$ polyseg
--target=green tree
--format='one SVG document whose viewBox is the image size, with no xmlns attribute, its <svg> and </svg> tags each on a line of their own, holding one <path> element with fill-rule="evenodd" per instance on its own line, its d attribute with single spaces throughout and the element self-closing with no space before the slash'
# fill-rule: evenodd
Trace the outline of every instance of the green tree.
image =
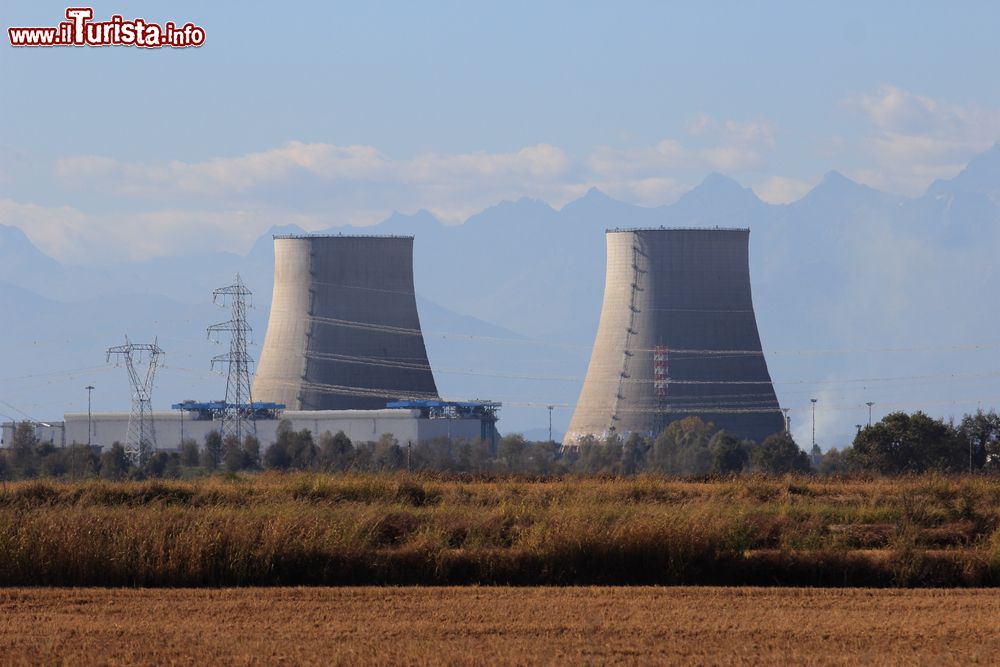
<svg viewBox="0 0 1000 667">
<path fill-rule="evenodd" d="M 371 443 L 362 443 L 356 446 L 353 468 L 360 471 L 369 471 L 378 469 L 374 462 L 374 445 Z M 397 450 L 399 449 L 397 444 Z"/>
<path fill-rule="evenodd" d="M 145 473 L 148 477 L 157 478 L 161 478 L 165 476 L 166 469 L 170 460 L 170 456 L 167 452 L 160 450 L 152 453 L 148 458 L 144 466 Z"/>
<path fill-rule="evenodd" d="M 649 448 L 649 443 L 645 437 L 638 433 L 632 432 L 623 445 L 621 461 L 621 473 L 627 475 L 633 475 L 637 474 L 643 470 L 646 464 L 646 459 Z"/>
<path fill-rule="evenodd" d="M 256 435 L 249 433 L 244 437 L 243 446 L 244 461 L 242 466 L 246 469 L 255 469 L 259 468 L 260 462 L 260 442 Z"/>
<path fill-rule="evenodd" d="M 222 436 L 218 431 L 212 430 L 205 435 L 203 448 L 201 454 L 201 465 L 209 470 L 217 468 L 221 462 L 223 443 Z"/>
<path fill-rule="evenodd" d="M 243 449 L 242 444 L 235 434 L 229 433 L 223 440 L 222 448 L 223 454 L 222 458 L 226 470 L 230 472 L 235 472 L 244 469 L 246 461 L 245 453 Z"/>
<path fill-rule="evenodd" d="M 294 437 L 293 429 L 290 421 L 283 418 L 278 423 L 275 442 L 268 446 L 264 453 L 263 463 L 266 468 L 284 470 L 289 468 L 292 464 L 291 457 L 291 442 Z"/>
<path fill-rule="evenodd" d="M 756 449 L 753 454 L 753 466 L 756 471 L 771 474 L 806 473 L 812 471 L 808 455 L 798 447 L 789 433 L 778 433 L 767 437 Z"/>
<path fill-rule="evenodd" d="M 303 430 L 292 434 L 286 445 L 289 455 L 290 463 L 293 468 L 302 470 L 306 470 L 314 468 L 318 454 L 318 450 L 313 441 L 311 431 L 304 429 Z"/>
<path fill-rule="evenodd" d="M 265 450 L 264 457 L 264 466 L 270 469 L 285 470 L 289 468 L 291 463 L 288 453 L 284 444 L 280 442 L 276 441 Z"/>
<path fill-rule="evenodd" d="M 339 431 L 334 435 L 327 431 L 320 437 L 319 448 L 319 458 L 321 467 L 328 471 L 345 471 L 351 467 L 354 457 L 354 447 L 351 441 L 343 431 Z"/>
<path fill-rule="evenodd" d="M 518 472 L 522 471 L 523 465 L 523 459 L 528 445 L 522 434 L 514 433 L 503 437 L 498 446 L 498 457 L 505 465 L 508 472 Z"/>
<path fill-rule="evenodd" d="M 958 427 L 958 433 L 967 448 L 973 469 L 989 469 L 993 471 L 1000 471 L 1000 416 L 993 410 L 984 413 L 981 409 L 974 414 L 966 414 Z"/>
<path fill-rule="evenodd" d="M 461 472 L 471 472 L 473 469 L 473 450 L 472 443 L 468 441 L 461 441 L 456 448 L 456 468 Z"/>
<path fill-rule="evenodd" d="M 371 449 L 365 448 L 372 455 L 368 457 L 360 451 L 357 454 L 357 458 L 360 463 L 359 468 L 364 465 L 365 459 L 369 458 L 369 466 L 377 470 L 396 470 L 405 469 L 407 453 L 399 444 L 397 440 L 390 434 L 383 434 Z"/>
<path fill-rule="evenodd" d="M 547 440 L 530 442 L 525 462 L 525 470 L 531 474 L 542 475 L 549 475 L 561 472 L 561 467 L 557 463 L 559 456 L 559 443 Z"/>
<path fill-rule="evenodd" d="M 688 475 L 705 475 L 711 470 L 713 456 L 708 445 L 716 430 L 714 424 L 705 422 L 697 417 L 687 417 L 672 422 L 658 435 L 653 444 L 651 455 L 651 468 L 655 471 L 669 474 Z"/>
<path fill-rule="evenodd" d="M 99 458 L 96 456 L 92 447 L 85 445 L 73 444 L 65 450 L 64 458 L 66 462 L 68 476 L 74 479 L 83 479 L 95 475 L 99 465 Z"/>
<path fill-rule="evenodd" d="M 171 479 L 175 479 L 181 476 L 180 454 L 176 452 L 170 452 L 162 472 L 162 477 Z"/>
<path fill-rule="evenodd" d="M 901 412 L 889 414 L 873 426 L 864 428 L 856 435 L 849 459 L 852 470 L 876 472 L 883 474 L 919 473 L 930 470 L 945 472 L 956 472 L 967 468 L 967 446 L 952 426 L 918 411 L 911 415 Z"/>
<path fill-rule="evenodd" d="M 742 472 L 748 463 L 749 455 L 737 439 L 724 431 L 719 431 L 712 439 L 709 444 L 712 458 L 711 468 L 712 472 L 723 474 L 733 474 Z"/>
<path fill-rule="evenodd" d="M 456 467 L 459 471 L 482 473 L 490 470 L 492 459 L 490 451 L 490 445 L 487 441 L 481 440 L 465 441 L 458 444 L 456 448 Z"/>
<path fill-rule="evenodd" d="M 180 448 L 180 464 L 187 467 L 195 467 L 199 465 L 200 461 L 200 451 L 197 442 L 192 439 L 186 439 L 182 441 Z"/>
<path fill-rule="evenodd" d="M 15 427 L 10 446 L 13 456 L 13 465 L 21 471 L 22 476 L 32 476 L 34 469 L 35 457 L 35 452 L 39 442 L 35 435 L 35 429 L 31 422 L 21 421 Z M 26 474 L 29 470 L 32 474 Z"/>
<path fill-rule="evenodd" d="M 36 445 L 36 457 L 40 464 L 43 475 L 50 477 L 61 477 L 67 474 L 68 470 L 64 454 L 64 450 L 58 449 L 50 443 L 44 442 Z"/>
<path fill-rule="evenodd" d="M 115 442 L 108 451 L 103 452 L 101 456 L 100 469 L 100 475 L 103 479 L 114 480 L 119 480 L 124 478 L 127 474 L 129 470 L 129 463 L 125 453 L 124 447 L 119 443 Z"/>
<path fill-rule="evenodd" d="M 836 448 L 832 448 L 825 452 L 822 456 L 818 470 L 821 475 L 844 475 L 848 474 L 849 470 L 848 460 L 850 455 L 850 449 L 841 451 Z"/>
</svg>

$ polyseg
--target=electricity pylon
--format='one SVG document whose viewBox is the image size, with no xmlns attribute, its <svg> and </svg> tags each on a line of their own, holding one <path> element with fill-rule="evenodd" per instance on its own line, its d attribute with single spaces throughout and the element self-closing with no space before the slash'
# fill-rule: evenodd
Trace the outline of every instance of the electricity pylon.
<svg viewBox="0 0 1000 667">
<path fill-rule="evenodd" d="M 110 347 L 107 351 L 107 359 L 109 363 L 112 356 L 123 359 L 129 375 L 132 397 L 131 408 L 124 447 L 126 455 L 134 465 L 141 466 L 146 460 L 156 444 L 154 423 L 151 404 L 151 397 L 156 369 L 163 351 L 157 344 L 156 338 L 151 344 L 139 344 L 130 342 L 126 336 L 126 344 Z"/>
<path fill-rule="evenodd" d="M 216 304 L 231 309 L 231 320 L 210 326 L 207 330 L 210 339 L 222 332 L 231 332 L 229 352 L 212 358 L 211 366 L 214 371 L 216 364 L 226 363 L 228 367 L 226 394 L 222 417 L 221 434 L 224 440 L 231 434 L 241 443 L 245 433 L 256 434 L 255 419 L 251 395 L 250 368 L 253 362 L 247 351 L 249 334 L 253 331 L 246 320 L 246 312 L 251 305 L 250 300 L 252 293 L 242 282 L 238 273 L 234 284 L 214 290 L 213 297 Z"/>
</svg>

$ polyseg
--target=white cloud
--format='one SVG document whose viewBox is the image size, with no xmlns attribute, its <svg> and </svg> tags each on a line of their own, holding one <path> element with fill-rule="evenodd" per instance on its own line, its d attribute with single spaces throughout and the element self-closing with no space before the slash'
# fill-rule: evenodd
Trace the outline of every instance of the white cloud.
<svg viewBox="0 0 1000 667">
<path fill-rule="evenodd" d="M 367 182 L 432 183 L 443 181 L 465 181 L 486 178 L 527 178 L 547 180 L 559 175 L 570 163 L 562 149 L 543 144 L 524 148 L 516 152 L 491 154 L 484 152 L 450 155 L 427 153 L 408 160 L 392 160 L 371 146 L 354 145 L 350 146 L 292 141 L 279 148 L 235 157 L 218 158 L 196 163 L 176 161 L 161 165 L 125 163 L 101 156 L 85 156 L 62 158 L 56 164 L 57 174 L 65 184 L 76 187 L 96 186 L 126 196 L 155 196 L 167 194 L 218 196 L 246 192 L 254 188 L 288 181 L 297 175 L 306 174 L 328 182 Z"/>
<path fill-rule="evenodd" d="M 876 164 L 853 172 L 856 177 L 871 186 L 910 195 L 920 195 L 934 179 L 952 177 L 976 154 L 988 148 L 1000 138 L 1000 110 L 971 105 L 952 104 L 915 94 L 892 85 L 883 85 L 876 91 L 846 100 L 845 105 L 859 112 L 870 124 L 873 131 L 864 141 L 864 148 Z"/>
<path fill-rule="evenodd" d="M 38 247 L 54 258 L 76 264 L 91 264 L 95 261 L 118 260 L 139 260 L 191 251 L 192 239 L 196 239 L 200 249 L 244 250 L 277 220 L 285 224 L 297 224 L 306 229 L 317 229 L 334 224 L 331 219 L 283 212 L 277 218 L 272 210 L 227 210 L 217 211 L 166 209 L 135 213 L 90 214 L 69 206 L 47 207 L 0 198 L 0 222 L 21 228 Z M 339 222 L 346 224 L 373 224 L 381 219 L 381 212 L 370 212 L 369 216 L 359 215 Z"/>
<path fill-rule="evenodd" d="M 595 182 L 594 186 L 614 198 L 640 205 L 653 206 L 676 200 L 691 187 L 669 176 L 658 177 L 650 177 L 622 180 L 610 180 Z M 581 195 L 587 190 L 584 186 L 577 196 Z"/>
<path fill-rule="evenodd" d="M 691 120 L 687 127 L 687 133 L 692 136 L 697 137 L 702 135 L 709 131 L 715 124 L 715 120 L 709 115 L 703 112 L 700 112 Z"/>
<path fill-rule="evenodd" d="M 675 140 L 665 139 L 654 146 L 634 149 L 620 149 L 604 146 L 597 149 L 586 159 L 586 165 L 593 173 L 603 176 L 624 176 L 673 170 L 690 163 L 692 152 Z"/>
<path fill-rule="evenodd" d="M 754 192 L 763 201 L 774 204 L 784 204 L 799 200 L 813 188 L 816 183 L 787 177 L 774 176 L 753 187 Z"/>
<path fill-rule="evenodd" d="M 726 132 L 730 137 L 741 139 L 744 143 L 760 145 L 769 149 L 774 147 L 774 127 L 767 121 L 758 119 L 746 122 L 742 122 L 731 120 L 726 121 L 724 125 Z"/>
<path fill-rule="evenodd" d="M 64 258 L 72 254 L 74 248 L 80 246 L 86 238 L 95 236 L 95 231 L 90 225 L 86 215 L 71 207 L 45 207 L 29 203 L 23 203 L 8 199 L 0 199 L 0 223 L 20 227 L 31 239 L 47 253 L 57 258 Z"/>
<path fill-rule="evenodd" d="M 699 114 L 688 127 L 688 133 L 699 141 L 688 146 L 672 139 L 665 139 L 654 146 L 629 149 L 601 147 L 588 158 L 587 165 L 594 173 L 607 176 L 628 174 L 646 177 L 662 177 L 664 171 L 683 169 L 711 170 L 731 173 L 760 168 L 765 162 L 765 155 L 773 150 L 775 143 L 773 126 L 767 121 L 758 119 L 745 122 L 731 120 L 719 121 L 706 114 Z"/>
<path fill-rule="evenodd" d="M 758 167 L 774 145 L 773 130 L 767 121 L 722 121 L 703 115 L 701 137 L 690 142 L 667 137 L 653 145 L 626 149 L 601 147 L 582 157 L 574 157 L 555 145 L 541 143 L 506 152 L 424 153 L 404 158 L 391 157 L 373 146 L 292 141 L 269 150 L 197 161 L 130 162 L 99 155 L 68 156 L 56 161 L 55 174 L 70 202 L 81 193 L 109 195 L 138 214 L 102 213 L 90 206 L 45 208 L 7 201 L 9 219 L 18 224 L 48 252 L 62 259 L 105 258 L 111 253 L 137 259 L 180 251 L 195 234 L 202 249 L 230 248 L 253 239 L 273 224 L 295 222 L 310 230 L 349 224 L 372 225 L 396 210 L 406 212 L 427 209 L 445 222 L 456 223 L 499 201 L 529 197 L 542 199 L 558 209 L 595 186 L 614 197 L 649 207 L 671 202 L 704 177 L 706 170 L 731 172 Z"/>
</svg>

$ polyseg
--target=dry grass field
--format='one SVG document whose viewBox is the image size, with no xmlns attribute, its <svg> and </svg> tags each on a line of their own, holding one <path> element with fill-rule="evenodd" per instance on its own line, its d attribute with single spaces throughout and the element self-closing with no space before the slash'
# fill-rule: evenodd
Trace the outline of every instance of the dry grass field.
<svg viewBox="0 0 1000 667">
<path fill-rule="evenodd" d="M 447 664 L 816 664 L 992 664 L 999 653 L 1000 594 L 981 590 L 914 590 L 608 587 L 594 588 L 272 588 L 155 590 L 151 589 L 0 589 L 0 664 L 344 664 L 442 665 Z"/>
<path fill-rule="evenodd" d="M 818 478 L 740 478 L 698 481 L 645 477 L 625 479 L 484 480 L 387 474 L 264 474 L 230 478 L 116 483 L 39 481 L 0 484 L 0 586 L 120 586 L 185 587 L 391 584 L 606 585 L 650 584 L 927 587 L 1000 585 L 1000 478 L 920 477 L 885 480 L 833 480 Z"/>
</svg>

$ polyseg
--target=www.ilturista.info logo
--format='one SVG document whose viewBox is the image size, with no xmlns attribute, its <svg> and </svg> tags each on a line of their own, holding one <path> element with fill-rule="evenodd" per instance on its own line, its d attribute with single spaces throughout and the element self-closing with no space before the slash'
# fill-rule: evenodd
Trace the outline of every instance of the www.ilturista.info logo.
<svg viewBox="0 0 1000 667">
<path fill-rule="evenodd" d="M 9 27 L 8 32 L 10 44 L 16 47 L 92 46 L 133 46 L 147 48 L 172 48 L 199 47 L 206 41 L 205 29 L 189 22 L 180 27 L 170 20 L 164 24 L 150 23 L 141 18 L 126 20 L 120 15 L 114 15 L 107 21 L 92 21 L 94 13 L 91 7 L 73 7 L 65 9 L 66 20 L 53 27 Z"/>
</svg>

